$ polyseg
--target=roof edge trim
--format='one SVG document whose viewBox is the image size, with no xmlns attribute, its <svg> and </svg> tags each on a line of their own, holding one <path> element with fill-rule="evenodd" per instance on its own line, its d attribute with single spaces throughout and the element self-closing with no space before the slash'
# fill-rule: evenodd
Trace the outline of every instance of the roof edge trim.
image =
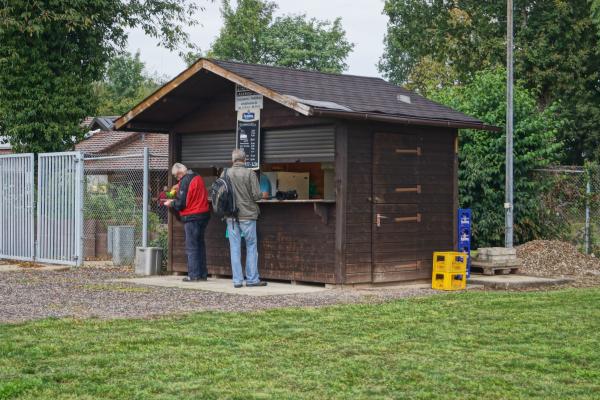
<svg viewBox="0 0 600 400">
<path fill-rule="evenodd" d="M 395 123 L 407 125 L 416 125 L 435 126 L 462 129 L 474 129 L 498 132 L 502 131 L 502 128 L 495 126 L 482 123 L 472 123 L 446 120 L 424 119 L 397 116 L 376 114 L 360 112 L 354 112 L 334 111 L 319 109 L 313 109 L 312 115 L 318 116 L 359 120 L 368 120 Z"/>
</svg>

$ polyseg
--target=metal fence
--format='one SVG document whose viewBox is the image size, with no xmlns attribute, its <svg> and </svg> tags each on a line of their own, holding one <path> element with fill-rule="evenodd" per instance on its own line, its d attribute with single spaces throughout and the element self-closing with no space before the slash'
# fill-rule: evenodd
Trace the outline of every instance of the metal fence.
<svg viewBox="0 0 600 400">
<path fill-rule="evenodd" d="M 0 156 L 0 259 L 43 262 L 72 265 L 81 265 L 84 261 L 109 260 L 118 265 L 131 265 L 134 260 L 136 246 L 161 247 L 163 251 L 163 262 L 167 260 L 168 211 L 161 203 L 161 198 L 166 196 L 166 187 L 168 180 L 168 156 L 151 154 L 147 147 L 133 154 L 103 155 L 85 155 L 79 152 L 45 153 L 37 155 L 37 180 L 35 154 L 5 155 Z"/>
<path fill-rule="evenodd" d="M 18 155 L 5 155 L 0 158 L 0 258 L 8 258 L 25 261 L 33 260 L 35 251 L 34 232 L 34 154 L 20 154 Z"/>
<path fill-rule="evenodd" d="M 160 204 L 161 193 L 166 189 L 168 177 L 168 159 L 164 156 L 154 155 L 145 149 L 146 151 L 132 154 L 108 155 L 85 155 L 84 160 L 84 233 L 83 237 L 84 257 L 86 261 L 105 260 L 112 260 L 115 264 L 128 265 L 132 263 L 137 246 L 163 247 L 163 256 L 165 261 L 167 256 L 167 209 Z"/>
<path fill-rule="evenodd" d="M 544 239 L 557 239 L 573 243 L 583 252 L 600 256 L 600 169 L 597 165 L 588 167 L 558 167 L 541 170 L 536 172 L 544 184 L 545 190 L 540 194 L 545 230 Z"/>
</svg>

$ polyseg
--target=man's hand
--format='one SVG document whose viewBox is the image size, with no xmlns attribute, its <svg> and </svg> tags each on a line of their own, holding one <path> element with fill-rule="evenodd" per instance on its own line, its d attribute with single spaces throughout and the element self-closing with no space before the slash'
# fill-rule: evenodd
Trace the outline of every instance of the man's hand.
<svg viewBox="0 0 600 400">
<path fill-rule="evenodd" d="M 163 204 L 165 205 L 163 206 L 170 207 L 171 207 L 174 200 L 170 199 L 171 200 L 166 200 Z"/>
</svg>

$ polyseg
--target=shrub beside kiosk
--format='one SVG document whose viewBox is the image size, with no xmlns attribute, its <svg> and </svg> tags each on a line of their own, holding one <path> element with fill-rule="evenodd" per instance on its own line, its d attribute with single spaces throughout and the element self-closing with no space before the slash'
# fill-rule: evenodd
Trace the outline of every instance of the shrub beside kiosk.
<svg viewBox="0 0 600 400">
<path fill-rule="evenodd" d="M 117 130 L 162 132 L 169 136 L 169 164 L 181 162 L 201 175 L 209 186 L 223 168 L 231 165 L 231 151 L 238 145 L 251 155 L 252 167 L 269 179 L 272 189 L 296 190 L 298 198 L 261 200 L 258 226 L 260 275 L 266 279 L 320 283 L 335 286 L 397 282 L 432 278 L 433 251 L 452 251 L 458 247 L 456 210 L 458 206 L 457 172 L 458 128 L 497 130 L 476 119 L 433 102 L 379 78 L 332 74 L 207 59 L 201 59 L 114 122 Z M 230 275 L 229 245 L 225 236 L 225 223 L 212 217 L 206 231 L 207 261 L 209 274 Z M 187 272 L 182 224 L 170 215 L 167 273 Z"/>
</svg>

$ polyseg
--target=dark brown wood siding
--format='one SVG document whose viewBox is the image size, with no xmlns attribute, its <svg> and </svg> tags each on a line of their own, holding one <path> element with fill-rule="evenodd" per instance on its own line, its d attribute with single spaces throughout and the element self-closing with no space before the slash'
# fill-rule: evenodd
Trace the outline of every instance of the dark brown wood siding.
<svg viewBox="0 0 600 400">
<path fill-rule="evenodd" d="M 327 211 L 327 224 L 315 212 L 313 204 L 261 204 L 261 215 L 258 223 L 259 249 L 259 272 L 263 278 L 329 283 L 335 283 L 335 239 L 336 213 L 334 204 L 323 206 Z M 233 90 L 227 94 L 211 99 L 210 104 L 189 115 L 177 124 L 171 135 L 170 162 L 179 161 L 181 150 L 180 134 L 201 134 L 205 132 L 235 130 L 236 114 L 234 110 Z M 210 274 L 231 275 L 228 241 L 225 237 L 225 224 L 213 217 L 206 230 L 207 260 Z M 318 118 L 307 118 L 265 98 L 264 108 L 261 112 L 261 129 L 300 127 L 316 125 L 333 124 L 334 120 Z M 187 272 L 183 225 L 171 217 L 170 230 L 169 272 Z"/>
<path fill-rule="evenodd" d="M 456 129 L 399 126 L 361 123 L 347 123 L 348 145 L 347 197 L 345 231 L 345 258 L 344 282 L 349 283 L 401 281 L 430 278 L 433 251 L 453 250 L 454 246 L 454 232 L 456 203 L 455 146 Z M 377 214 L 381 215 L 380 226 L 377 225 Z"/>
<path fill-rule="evenodd" d="M 372 195 L 372 149 L 373 139 L 370 125 L 363 123 L 347 123 L 348 137 L 347 199 L 345 233 L 346 252 L 345 283 L 367 283 L 372 281 L 372 253 L 371 232 L 372 210 L 370 199 Z"/>
<path fill-rule="evenodd" d="M 257 226 L 259 242 L 259 271 L 262 278 L 329 283 L 335 283 L 334 269 L 335 205 L 324 206 L 328 217 L 326 223 L 316 215 L 312 204 L 261 204 L 261 214 Z M 216 218 L 212 218 L 206 230 L 207 262 L 210 274 L 231 275 L 229 243 L 225 236 L 226 224 Z M 173 262 L 172 267 L 173 271 L 186 272 L 187 268 L 185 251 L 183 225 L 176 221 L 173 225 Z"/>
</svg>

